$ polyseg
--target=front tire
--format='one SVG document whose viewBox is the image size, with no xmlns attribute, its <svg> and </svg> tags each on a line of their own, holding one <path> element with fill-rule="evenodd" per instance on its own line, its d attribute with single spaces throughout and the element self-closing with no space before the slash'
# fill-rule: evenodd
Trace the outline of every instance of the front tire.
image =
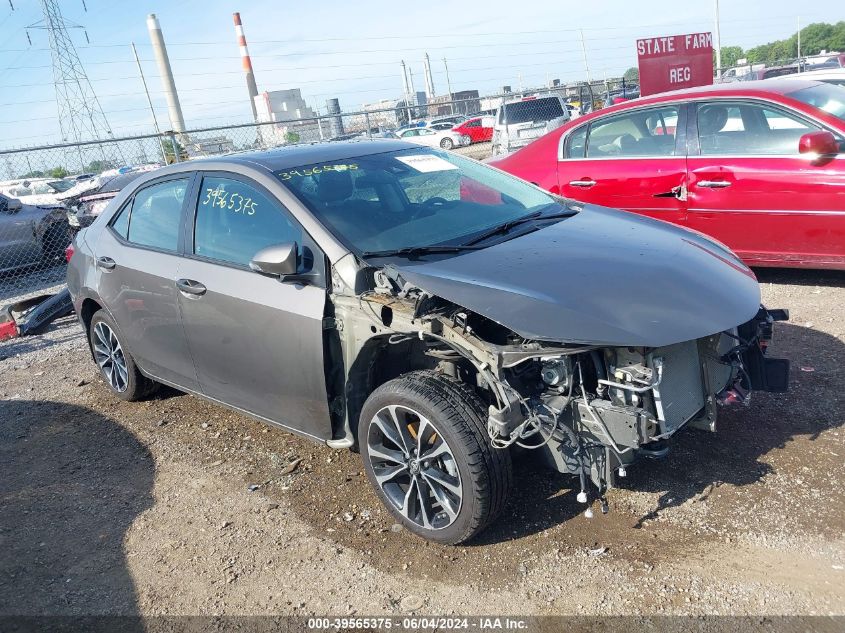
<svg viewBox="0 0 845 633">
<path fill-rule="evenodd" d="M 100 370 L 102 377 L 113 394 L 124 401 L 135 401 L 151 395 L 158 389 L 159 384 L 141 374 L 129 352 L 126 348 L 113 321 L 106 311 L 101 309 L 94 314 L 89 325 L 88 337 L 92 355 Z"/>
<path fill-rule="evenodd" d="M 449 138 L 443 138 L 440 143 L 441 148 L 446 149 L 444 150 L 449 150 L 453 149 L 454 145 L 453 141 Z"/>
<path fill-rule="evenodd" d="M 369 396 L 362 409 L 358 431 L 359 445 L 366 473 L 378 496 L 394 517 L 410 531 L 429 540 L 445 544 L 458 544 L 471 539 L 491 523 L 504 507 L 511 485 L 511 463 L 509 451 L 492 449 L 487 438 L 485 407 L 473 390 L 463 384 L 439 374 L 427 371 L 410 373 L 380 386 Z"/>
</svg>

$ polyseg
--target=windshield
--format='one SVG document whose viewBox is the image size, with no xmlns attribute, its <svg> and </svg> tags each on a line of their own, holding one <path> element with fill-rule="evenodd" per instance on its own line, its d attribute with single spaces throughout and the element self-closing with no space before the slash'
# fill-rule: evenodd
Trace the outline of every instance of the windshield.
<svg viewBox="0 0 845 633">
<path fill-rule="evenodd" d="M 499 123 L 516 124 L 528 122 L 539 122 L 551 120 L 565 115 L 559 97 L 547 97 L 503 104 L 499 112 Z"/>
<path fill-rule="evenodd" d="M 550 195 L 517 179 L 469 159 L 446 152 L 424 148 L 413 148 L 297 167 L 276 172 L 277 176 L 328 229 L 351 249 L 361 253 L 440 245 L 464 244 L 492 228 L 546 208 L 559 209 L 559 203 Z"/>
<path fill-rule="evenodd" d="M 789 97 L 813 106 L 842 120 L 845 121 L 845 87 L 824 83 L 794 91 L 786 94 Z"/>
</svg>

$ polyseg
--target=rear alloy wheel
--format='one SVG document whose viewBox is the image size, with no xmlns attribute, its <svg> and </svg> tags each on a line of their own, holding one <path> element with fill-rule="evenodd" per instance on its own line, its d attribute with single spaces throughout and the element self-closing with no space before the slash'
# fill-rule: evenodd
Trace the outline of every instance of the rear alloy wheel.
<svg viewBox="0 0 845 633">
<path fill-rule="evenodd" d="M 473 537 L 491 522 L 503 507 L 510 485 L 510 454 L 506 451 L 493 449 L 486 438 L 484 407 L 470 388 L 447 377 L 431 372 L 414 372 L 381 386 L 373 392 L 363 407 L 359 428 L 359 444 L 368 478 L 386 507 L 407 529 L 429 540 L 447 544 L 461 543 Z"/>
<path fill-rule="evenodd" d="M 89 328 L 89 342 L 93 357 L 99 368 L 103 377 L 113 394 L 121 399 L 129 401 L 138 400 L 155 392 L 159 385 L 141 374 L 119 337 L 114 323 L 104 310 L 99 310 L 92 317 Z"/>
<path fill-rule="evenodd" d="M 443 138 L 440 143 L 441 148 L 448 150 L 449 150 L 453 149 L 454 145 L 452 139 L 447 137 L 448 138 Z"/>
</svg>

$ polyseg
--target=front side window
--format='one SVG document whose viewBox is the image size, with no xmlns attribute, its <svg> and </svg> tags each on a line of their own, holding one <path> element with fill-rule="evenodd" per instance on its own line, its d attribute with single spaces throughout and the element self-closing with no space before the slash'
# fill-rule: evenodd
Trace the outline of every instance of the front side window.
<svg viewBox="0 0 845 633">
<path fill-rule="evenodd" d="M 799 155 L 799 140 L 802 135 L 820 128 L 780 109 L 757 103 L 745 102 L 710 102 L 697 104 L 698 135 L 701 155 Z"/>
<path fill-rule="evenodd" d="M 474 161 L 451 153 L 425 148 L 414 148 L 290 168 L 276 172 L 282 183 L 293 192 L 321 223 L 352 248 L 362 252 L 382 251 L 420 246 L 463 244 L 490 228 L 533 213 L 559 207 L 561 201 L 535 187 Z"/>
<path fill-rule="evenodd" d="M 675 140 L 678 118 L 678 107 L 674 105 L 664 107 L 633 111 L 593 122 L 590 127 L 586 152 L 586 158 L 629 157 L 670 157 L 675 155 Z"/>
<path fill-rule="evenodd" d="M 126 239 L 134 244 L 172 251 L 177 251 L 179 229 L 181 221 L 181 212 L 189 182 L 188 178 L 162 182 L 143 188 L 135 194 L 128 217 L 129 224 Z"/>
<path fill-rule="evenodd" d="M 239 180 L 222 177 L 204 177 L 202 183 L 197 208 L 194 241 L 194 254 L 216 260 L 246 266 L 258 251 L 270 245 L 302 241 L 302 231 L 276 200 L 269 197 L 256 187 Z"/>
</svg>

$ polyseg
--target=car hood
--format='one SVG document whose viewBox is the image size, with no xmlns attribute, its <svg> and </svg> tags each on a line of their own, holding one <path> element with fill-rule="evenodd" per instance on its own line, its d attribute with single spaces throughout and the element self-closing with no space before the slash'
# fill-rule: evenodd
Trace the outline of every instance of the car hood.
<svg viewBox="0 0 845 633">
<path fill-rule="evenodd" d="M 637 346 L 660 347 L 724 331 L 751 319 L 760 307 L 760 290 L 754 274 L 731 251 L 702 235 L 657 220 L 587 204 L 579 214 L 548 227 L 483 249 L 428 263 L 402 261 L 391 265 L 409 283 L 497 322 L 528 339 L 609 346 Z"/>
</svg>

